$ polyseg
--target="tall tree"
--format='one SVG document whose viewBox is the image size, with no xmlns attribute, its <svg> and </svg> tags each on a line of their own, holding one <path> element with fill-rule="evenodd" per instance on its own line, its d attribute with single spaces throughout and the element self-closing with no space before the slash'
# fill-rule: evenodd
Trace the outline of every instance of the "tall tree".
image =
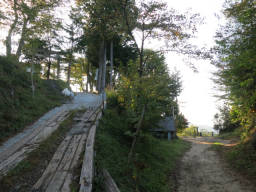
<svg viewBox="0 0 256 192">
<path fill-rule="evenodd" d="M 27 1 L 21 0 L 5 0 L 2 2 L 0 2 L 0 6 L 3 10 L 4 8 L 4 13 L 6 13 L 5 18 L 3 23 L 7 27 L 9 26 L 8 34 L 6 38 L 5 45 L 6 43 L 6 55 L 8 56 L 12 54 L 13 52 L 12 46 L 13 44 L 12 37 L 17 34 L 20 36 L 18 43 L 17 49 L 15 55 L 18 60 L 21 55 L 22 50 L 23 48 L 27 33 L 29 29 L 37 19 L 41 17 L 41 13 L 47 10 L 54 8 L 59 2 L 60 1 L 54 0 L 53 1 L 45 0 L 41 1 L 37 0 L 31 0 Z"/>
<path fill-rule="evenodd" d="M 136 1 L 136 8 L 131 3 L 130 5 L 128 0 L 124 0 L 123 3 L 123 16 L 125 20 L 125 28 L 126 32 L 131 38 L 134 41 L 139 57 L 137 68 L 138 74 L 140 78 L 140 83 L 143 84 L 143 80 L 144 76 L 147 76 L 146 70 L 148 59 L 152 56 L 149 54 L 145 55 L 145 46 L 148 40 L 152 40 L 165 41 L 166 47 L 159 47 L 159 49 L 154 51 L 162 53 L 165 51 L 174 51 L 192 56 L 205 56 L 200 49 L 198 49 L 190 44 L 189 44 L 188 40 L 193 37 L 193 33 L 196 29 L 195 27 L 198 20 L 198 15 L 195 14 L 186 16 L 185 15 L 176 13 L 176 11 L 172 9 L 170 11 L 167 7 L 167 4 L 155 0 L 145 1 Z M 141 114 L 136 114 L 143 119 L 147 112 L 147 106 L 150 102 L 147 100 L 142 100 L 137 110 Z M 141 127 L 137 126 L 136 131 L 132 145 L 130 154 L 130 158 L 131 158 L 137 138 L 139 135 Z M 135 22 L 131 18 L 130 13 L 132 9 L 136 18 Z M 140 97 L 144 97 L 141 89 L 138 93 Z M 135 33 L 140 33 L 139 38 L 135 37 Z"/>
<path fill-rule="evenodd" d="M 136 8 L 129 4 L 129 1 L 125 0 L 123 6 L 123 15 L 125 19 L 125 23 L 126 31 L 135 43 L 140 60 L 139 61 L 139 66 L 138 71 L 140 76 L 144 75 L 143 74 L 143 68 L 147 59 L 144 57 L 144 53 L 145 45 L 148 41 L 153 40 L 164 41 L 165 45 L 154 51 L 164 52 L 169 51 L 173 51 L 188 55 L 191 57 L 195 56 L 197 57 L 201 56 L 204 57 L 208 55 L 189 43 L 188 40 L 193 37 L 196 30 L 195 26 L 201 21 L 197 14 L 187 15 L 182 14 L 178 14 L 174 9 L 168 9 L 167 4 L 165 3 L 154 0 L 146 1 L 137 1 Z M 130 19 L 130 13 L 132 9 L 136 18 L 136 22 Z M 135 37 L 135 33 L 140 33 L 139 38 Z"/>
<path fill-rule="evenodd" d="M 238 111 L 240 121 L 241 121 L 244 126 L 244 135 L 249 135 L 250 131 L 255 133 L 255 129 L 256 93 L 256 78 L 255 74 L 256 70 L 256 50 L 255 46 L 256 40 L 256 27 L 255 16 L 256 12 L 255 1 L 251 0 L 245 0 L 240 2 L 236 1 L 228 1 L 226 5 L 225 14 L 229 22 L 224 26 L 221 29 L 216 36 L 216 40 L 217 46 L 213 49 L 218 57 L 212 63 L 217 67 L 218 71 L 216 73 L 216 82 L 225 93 L 222 97 L 230 102 L 233 109 Z"/>
<path fill-rule="evenodd" d="M 124 29 L 123 28 L 122 6 L 122 1 L 114 0 L 108 1 L 110 0 L 95 0 L 91 1 L 87 0 L 77 0 L 78 4 L 83 7 L 85 13 L 85 17 L 87 21 L 85 27 L 85 35 L 87 38 L 87 43 L 89 44 L 88 48 L 88 52 L 89 52 L 88 56 L 96 58 L 95 52 L 93 56 L 93 51 L 89 51 L 93 49 L 98 50 L 97 56 L 98 56 L 97 60 L 99 61 L 95 65 L 99 67 L 98 74 L 98 79 L 97 88 L 100 93 L 105 89 L 104 81 L 105 83 L 106 75 L 105 71 L 101 71 L 106 68 L 106 62 L 104 62 L 106 57 L 104 50 L 108 47 L 108 43 L 113 39 L 115 35 L 123 33 Z M 93 44 L 89 43 L 93 40 Z"/>
</svg>

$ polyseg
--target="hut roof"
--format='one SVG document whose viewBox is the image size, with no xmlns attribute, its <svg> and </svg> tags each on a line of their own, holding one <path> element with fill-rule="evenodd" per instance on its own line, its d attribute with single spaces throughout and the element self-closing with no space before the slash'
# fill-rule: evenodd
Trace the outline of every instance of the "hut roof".
<svg viewBox="0 0 256 192">
<path fill-rule="evenodd" d="M 175 126 L 173 117 L 166 117 L 165 119 L 161 120 L 158 124 L 159 128 L 153 130 L 156 131 L 167 132 L 172 131 L 176 131 L 176 127 Z"/>
</svg>

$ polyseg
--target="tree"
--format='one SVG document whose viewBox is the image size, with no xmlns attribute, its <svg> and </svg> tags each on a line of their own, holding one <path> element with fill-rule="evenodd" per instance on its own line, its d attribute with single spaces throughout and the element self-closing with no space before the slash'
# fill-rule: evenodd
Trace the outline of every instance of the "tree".
<svg viewBox="0 0 256 192">
<path fill-rule="evenodd" d="M 143 78 L 149 74 L 146 72 L 147 60 L 152 56 L 145 53 L 145 47 L 146 41 L 156 39 L 160 41 L 165 41 L 167 45 L 163 52 L 163 47 L 156 51 L 162 53 L 165 51 L 174 51 L 179 52 L 184 54 L 195 55 L 198 57 L 203 53 L 188 43 L 188 40 L 194 35 L 192 35 L 195 30 L 195 26 L 197 15 L 191 15 L 189 18 L 181 14 L 177 14 L 174 9 L 168 10 L 166 5 L 168 4 L 152 0 L 146 2 L 144 1 L 138 1 L 135 7 L 126 0 L 123 3 L 123 13 L 125 21 L 125 28 L 126 32 L 134 42 L 139 56 L 137 70 L 139 77 L 139 81 L 142 86 L 143 82 Z M 136 111 L 138 112 L 137 116 L 139 116 L 143 119 L 147 112 L 147 101 L 142 100 Z M 131 148 L 130 157 L 132 156 L 134 146 L 139 135 L 141 128 L 140 126 L 137 126 L 136 135 L 135 133 L 133 143 Z M 138 92 L 139 97 L 144 98 L 143 92 L 143 88 L 141 85 Z M 135 31 L 140 33 L 140 40 L 134 36 Z M 136 20 L 132 18 L 130 12 L 133 12 L 135 16 Z"/>
<path fill-rule="evenodd" d="M 229 21 L 225 26 L 223 26 L 216 36 L 216 40 L 217 46 L 213 49 L 218 57 L 212 62 L 217 68 L 216 77 L 215 81 L 225 93 L 222 97 L 223 99 L 228 100 L 232 107 L 238 112 L 238 116 L 245 129 L 244 130 L 245 135 L 254 130 L 255 125 L 256 97 L 256 79 L 255 75 L 256 67 L 256 50 L 255 46 L 256 40 L 255 31 L 256 33 L 255 20 L 255 12 L 256 14 L 255 2 L 251 0 L 245 0 L 240 2 L 234 1 L 228 1 L 226 6 L 225 13 L 226 16 Z"/>
<path fill-rule="evenodd" d="M 193 37 L 193 34 L 196 30 L 195 25 L 199 22 L 198 15 L 196 14 L 186 16 L 183 14 L 179 14 L 173 9 L 169 10 L 166 3 L 160 2 L 154 0 L 146 1 L 138 1 L 136 9 L 126 1 L 124 1 L 123 11 L 126 24 L 126 31 L 131 38 L 135 43 L 140 60 L 139 61 L 139 66 L 138 71 L 141 77 L 143 74 L 143 68 L 147 59 L 144 57 L 144 53 L 145 45 L 147 41 L 156 39 L 160 41 L 165 41 L 165 48 L 160 46 L 159 50 L 154 50 L 160 52 L 173 51 L 189 55 L 190 57 L 194 56 L 198 57 L 207 55 L 200 50 L 188 43 L 188 40 Z M 131 9 L 135 11 L 134 15 L 138 16 L 136 22 L 130 19 L 129 13 Z M 140 39 L 136 38 L 134 34 L 135 31 L 140 33 Z"/>
<path fill-rule="evenodd" d="M 6 14 L 4 17 L 1 17 L 5 26 L 10 26 L 8 32 L 5 43 L 6 45 L 6 55 L 9 56 L 12 54 L 12 37 L 17 34 L 21 35 L 20 36 L 18 43 L 17 49 L 15 55 L 17 59 L 19 59 L 21 55 L 21 54 L 24 44 L 26 38 L 29 30 L 33 25 L 33 23 L 43 15 L 44 11 L 54 8 L 58 3 L 59 1 L 54 0 L 54 1 L 43 0 L 43 1 L 39 0 L 37 1 L 31 0 L 27 1 L 19 0 L 3 0 L 5 1 L 0 3 L 0 7 L 3 9 Z"/>
<path fill-rule="evenodd" d="M 188 121 L 182 113 L 179 113 L 176 117 L 175 121 L 175 125 L 178 132 L 181 132 L 188 127 L 189 123 Z"/>
<path fill-rule="evenodd" d="M 221 133 L 227 132 L 231 132 L 235 130 L 237 128 L 239 128 L 240 124 L 240 123 L 237 117 L 238 117 L 237 111 L 233 110 L 235 109 L 232 110 L 229 105 L 225 104 L 223 106 L 219 108 L 219 113 L 216 113 L 214 116 L 214 129 L 219 131 Z"/>
<path fill-rule="evenodd" d="M 131 123 L 133 124 L 130 134 L 133 138 L 128 160 L 130 162 L 132 158 L 135 148 L 136 144 L 140 137 L 142 131 L 145 132 L 149 131 L 150 129 L 154 129 L 160 119 L 161 119 L 166 115 L 170 115 L 172 107 L 176 105 L 174 100 L 179 94 L 181 90 L 181 83 L 179 79 L 178 74 L 169 75 L 163 54 L 157 53 L 151 50 L 145 50 L 145 54 L 144 57 L 147 57 L 147 62 L 144 67 L 144 74 L 141 78 L 137 70 L 139 65 L 139 57 L 135 62 L 129 61 L 128 68 L 124 67 L 121 71 L 120 80 L 117 86 L 117 93 L 118 91 L 120 105 L 124 107 L 128 113 L 127 118 L 131 119 Z"/>
<path fill-rule="evenodd" d="M 106 71 L 107 48 L 109 44 L 114 43 L 114 37 L 124 33 L 123 25 L 122 8 L 121 10 L 122 5 L 122 1 L 116 0 L 100 0 L 94 1 L 96 0 L 91 1 L 87 0 L 77 0 L 79 6 L 83 6 L 84 16 L 85 20 L 87 20 L 84 30 L 84 35 L 86 36 L 88 48 L 87 49 L 88 58 L 89 62 L 93 60 L 94 65 L 98 67 L 98 72 L 97 89 L 100 93 L 105 89 L 106 81 Z M 112 78 L 112 74 L 109 76 Z"/>
</svg>

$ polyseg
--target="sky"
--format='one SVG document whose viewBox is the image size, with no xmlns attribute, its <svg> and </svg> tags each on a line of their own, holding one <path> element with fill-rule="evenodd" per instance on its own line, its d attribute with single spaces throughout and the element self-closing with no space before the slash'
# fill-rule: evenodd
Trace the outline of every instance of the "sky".
<svg viewBox="0 0 256 192">
<path fill-rule="evenodd" d="M 212 73 L 215 69 L 213 65 L 211 65 L 209 60 L 199 60 L 194 63 L 199 73 L 194 73 L 192 69 L 183 61 L 183 57 L 169 52 L 166 56 L 166 61 L 171 72 L 176 68 L 180 73 L 182 77 L 183 90 L 181 94 L 178 98 L 181 112 L 183 113 L 190 123 L 197 126 L 201 129 L 205 128 L 211 131 L 213 126 L 213 119 L 214 115 L 217 111 L 217 107 L 221 104 L 218 100 L 214 95 L 218 94 L 218 93 L 212 80 L 210 79 L 213 77 Z M 169 6 L 181 12 L 189 9 L 193 12 L 199 13 L 204 19 L 204 23 L 198 29 L 198 33 L 197 38 L 193 41 L 200 46 L 212 47 L 214 44 L 214 36 L 220 24 L 222 24 L 225 22 L 224 18 L 218 19 L 215 15 L 221 15 L 222 6 L 225 0 L 181 0 L 177 1 L 165 0 Z"/>
</svg>

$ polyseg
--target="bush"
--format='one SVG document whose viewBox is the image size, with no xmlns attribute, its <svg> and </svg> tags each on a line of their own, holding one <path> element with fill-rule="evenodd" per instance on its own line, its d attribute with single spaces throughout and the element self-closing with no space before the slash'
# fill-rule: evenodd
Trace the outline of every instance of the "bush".
<svg viewBox="0 0 256 192">
<path fill-rule="evenodd" d="M 113 108 L 117 107 L 118 105 L 118 94 L 113 90 L 108 90 L 106 91 L 107 97 L 107 101 L 108 107 Z"/>
<path fill-rule="evenodd" d="M 121 191 L 128 192 L 132 192 L 137 190 L 143 192 L 168 192 L 172 189 L 174 180 L 170 182 L 169 174 L 175 169 L 177 159 L 182 156 L 182 155 L 189 145 L 181 140 L 177 140 L 170 142 L 166 140 L 160 140 L 155 138 L 151 135 L 146 133 L 142 134 L 136 146 L 134 158 L 132 162 L 128 165 L 128 155 L 131 145 L 131 137 L 125 133 L 129 128 L 130 124 L 125 113 L 118 113 L 117 109 L 113 109 L 104 110 L 104 115 L 97 130 L 95 151 L 96 149 L 96 167 L 99 173 L 104 168 L 106 168 L 114 179 Z M 94 187 L 94 192 L 99 192 L 103 190 L 101 174 L 97 174 Z"/>
</svg>

